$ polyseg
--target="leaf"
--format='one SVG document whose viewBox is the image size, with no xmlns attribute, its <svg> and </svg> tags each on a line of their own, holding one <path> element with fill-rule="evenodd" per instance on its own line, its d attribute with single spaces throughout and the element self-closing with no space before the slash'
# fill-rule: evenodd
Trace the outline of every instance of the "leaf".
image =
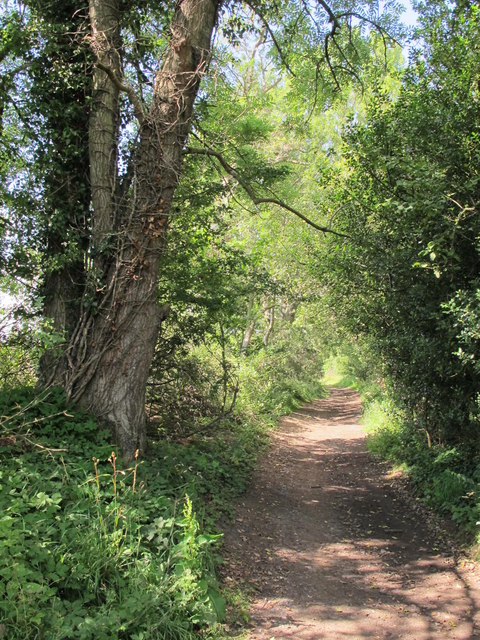
<svg viewBox="0 0 480 640">
<path fill-rule="evenodd" d="M 223 596 L 219 593 L 220 592 L 211 586 L 208 590 L 208 596 L 213 606 L 216 615 L 219 622 L 223 622 L 225 620 L 226 612 L 226 602 Z"/>
</svg>

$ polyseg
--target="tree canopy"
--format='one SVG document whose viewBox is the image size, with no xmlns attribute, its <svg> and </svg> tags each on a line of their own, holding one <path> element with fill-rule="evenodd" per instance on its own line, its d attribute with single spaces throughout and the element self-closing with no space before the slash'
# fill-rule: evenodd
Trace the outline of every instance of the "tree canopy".
<svg viewBox="0 0 480 640">
<path fill-rule="evenodd" d="M 268 100 L 261 71 L 240 98 L 233 79 L 230 48 L 246 38 L 261 47 L 290 104 L 302 105 L 291 126 L 302 127 L 334 97 L 344 83 L 358 82 L 371 54 L 370 40 L 376 32 L 387 52 L 396 6 L 387 4 L 380 16 L 375 3 L 332 6 L 325 3 L 251 3 L 185 0 L 168 4 L 93 1 L 81 9 L 72 3 L 28 2 L 9 5 L 4 9 L 3 92 L 5 243 L 4 260 L 11 275 L 20 277 L 23 271 L 43 301 L 43 312 L 64 342 L 62 354 L 47 352 L 40 363 L 43 385 L 61 385 L 70 399 L 85 406 L 112 429 L 126 456 L 145 448 L 145 388 L 163 314 L 157 302 L 159 274 L 171 215 L 189 216 L 189 209 L 176 195 L 184 170 L 184 155 L 202 155 L 214 160 L 224 176 L 216 201 L 235 184 L 255 208 L 281 207 L 317 229 L 335 233 L 309 205 L 280 198 L 273 187 L 288 173 L 290 160 L 278 163 L 262 151 L 259 143 L 275 125 L 247 112 L 253 100 Z M 221 104 L 222 114 L 215 119 L 215 100 Z M 182 186 L 185 202 L 191 199 Z"/>
</svg>

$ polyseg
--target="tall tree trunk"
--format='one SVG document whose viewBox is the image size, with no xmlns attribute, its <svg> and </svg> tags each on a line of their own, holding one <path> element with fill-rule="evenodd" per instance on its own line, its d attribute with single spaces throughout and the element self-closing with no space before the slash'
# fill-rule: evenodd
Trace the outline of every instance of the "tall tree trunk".
<svg viewBox="0 0 480 640">
<path fill-rule="evenodd" d="M 119 80 L 123 74 L 121 54 L 120 13 L 119 0 L 90 0 L 89 11 L 91 30 L 91 45 L 96 63 L 93 72 L 93 87 L 92 106 L 89 123 L 89 148 L 91 196 L 93 209 L 91 247 L 93 252 L 95 268 L 99 274 L 105 269 L 105 263 L 111 250 L 110 244 L 116 231 L 116 190 L 119 128 L 120 115 L 119 110 L 119 86 L 114 82 L 106 70 L 110 71 Z"/>
<path fill-rule="evenodd" d="M 61 269 L 46 272 L 42 289 L 43 299 L 43 311 L 44 317 L 50 319 L 52 331 L 62 340 L 69 336 L 76 326 L 80 312 L 81 299 L 84 288 L 84 263 L 70 263 Z M 56 348 L 45 350 L 40 360 L 39 367 L 39 378 L 41 386 L 47 387 L 51 385 L 62 384 L 66 376 L 67 363 L 64 351 L 59 355 Z M 49 243 L 49 252 L 51 256 L 55 250 L 53 243 Z M 56 255 L 62 255 L 63 247 L 60 247 Z"/>
<path fill-rule="evenodd" d="M 246 321 L 246 325 L 242 341 L 240 352 L 245 355 L 251 343 L 255 330 L 258 318 L 256 311 L 254 308 L 255 302 L 255 298 L 254 294 L 250 294 L 249 298 Z"/>
<path fill-rule="evenodd" d="M 85 74 L 75 74 L 75 69 L 83 68 L 88 51 L 86 46 L 78 45 L 85 35 L 84 18 L 78 11 L 78 3 L 74 0 L 57 0 L 56 4 L 51 3 L 43 11 L 45 20 L 49 25 L 54 46 L 47 46 L 35 64 L 30 68 L 31 80 L 38 92 L 36 98 L 42 107 L 42 120 L 48 134 L 51 150 L 38 160 L 38 168 L 44 175 L 44 188 L 43 199 L 45 214 L 42 222 L 45 247 L 42 263 L 43 280 L 41 284 L 44 317 L 50 319 L 52 328 L 60 337 L 69 338 L 78 320 L 85 283 L 85 252 L 87 247 L 90 210 L 89 167 L 89 155 L 85 145 L 85 134 L 89 118 L 89 96 L 91 92 L 91 79 Z M 66 370 L 66 358 L 59 357 L 56 348 L 45 352 L 40 360 L 39 379 L 43 386 L 63 383 Z M 64 133 L 68 131 L 68 145 Z M 65 31 L 60 36 L 60 28 Z"/>
<path fill-rule="evenodd" d="M 115 24 L 118 8 L 114 0 L 91 0 L 91 12 L 93 44 L 98 63 L 97 73 L 104 99 L 96 105 L 97 111 L 90 124 L 94 229 L 94 242 L 99 247 L 98 268 L 104 273 L 95 310 L 86 308 L 72 338 L 69 354 L 71 371 L 66 385 L 69 396 L 92 411 L 100 421 L 111 428 L 124 455 L 131 459 L 137 449 L 143 450 L 146 444 L 145 413 L 145 389 L 159 328 L 159 310 L 157 288 L 160 256 L 165 243 L 167 223 L 173 196 L 181 174 L 182 155 L 189 129 L 193 107 L 200 81 L 208 63 L 211 36 L 216 20 L 218 0 L 178 0 L 172 21 L 170 45 L 162 66 L 156 75 L 152 105 L 141 121 L 139 145 L 135 157 L 130 199 L 121 206 L 111 200 L 114 191 L 111 181 L 115 174 L 108 150 L 115 146 L 115 128 L 113 120 L 108 120 L 109 102 L 113 104 L 122 68 L 115 66 Z M 104 247 L 114 240 L 116 244 L 107 265 Z M 106 42 L 105 47 L 98 48 L 97 42 Z"/>
<path fill-rule="evenodd" d="M 275 307 L 276 299 L 275 294 L 271 300 L 266 299 L 264 302 L 264 310 L 266 321 L 266 326 L 263 338 L 263 342 L 265 346 L 268 346 L 270 338 L 273 332 L 275 321 Z"/>
</svg>

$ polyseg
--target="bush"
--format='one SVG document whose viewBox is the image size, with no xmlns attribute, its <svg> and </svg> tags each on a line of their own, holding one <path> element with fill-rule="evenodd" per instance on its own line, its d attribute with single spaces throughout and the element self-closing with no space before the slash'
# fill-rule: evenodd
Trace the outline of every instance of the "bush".
<svg viewBox="0 0 480 640">
<path fill-rule="evenodd" d="M 240 390 L 238 402 L 239 411 L 249 414 L 267 414 L 273 417 L 286 414 L 298 408 L 302 403 L 310 401 L 324 394 L 324 388 L 322 383 L 323 355 L 307 339 L 301 328 L 294 325 L 285 336 L 278 339 L 270 346 L 249 355 L 239 365 L 239 386 Z"/>
</svg>

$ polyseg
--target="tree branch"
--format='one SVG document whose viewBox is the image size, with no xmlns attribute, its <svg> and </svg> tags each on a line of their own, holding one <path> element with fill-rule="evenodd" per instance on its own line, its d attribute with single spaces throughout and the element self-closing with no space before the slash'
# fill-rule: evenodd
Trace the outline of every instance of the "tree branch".
<svg viewBox="0 0 480 640">
<path fill-rule="evenodd" d="M 331 7 L 323 0 L 317 0 L 318 2 L 327 13 L 329 18 L 329 21 L 332 25 L 331 35 L 334 36 L 336 32 L 341 26 L 339 21 L 339 17 L 335 15 L 335 14 Z"/>
<path fill-rule="evenodd" d="M 319 225 L 311 220 L 299 211 L 278 198 L 268 197 L 258 197 L 249 183 L 237 172 L 235 168 L 230 165 L 220 153 L 209 148 L 187 147 L 183 153 L 190 155 L 202 155 L 215 158 L 227 173 L 235 179 L 255 205 L 268 204 L 273 204 L 295 215 L 310 226 L 323 233 L 330 233 L 342 237 L 350 237 L 345 234 L 336 231 L 330 228 Z"/>
<path fill-rule="evenodd" d="M 330 37 L 334 38 L 332 34 L 327 34 L 324 43 L 324 48 L 325 58 L 331 74 L 335 83 L 337 90 L 340 91 L 341 89 L 339 82 L 334 69 L 331 62 L 328 45 L 329 39 Z"/>
<path fill-rule="evenodd" d="M 261 21 L 272 40 L 274 46 L 278 53 L 282 63 L 285 67 L 292 77 L 296 77 L 296 75 L 291 68 L 284 54 L 282 49 L 277 40 L 267 20 L 250 2 L 246 2 L 246 4 L 254 13 Z"/>
<path fill-rule="evenodd" d="M 132 86 L 125 84 L 119 79 L 111 68 L 99 62 L 96 62 L 96 67 L 106 73 L 119 91 L 126 93 L 134 108 L 134 113 L 140 124 L 141 124 L 145 121 L 146 115 L 143 104 L 141 100 L 135 91 Z"/>
<path fill-rule="evenodd" d="M 357 19 L 362 22 L 365 22 L 373 27 L 381 34 L 384 45 L 386 48 L 386 37 L 396 45 L 401 46 L 401 44 L 380 25 L 380 24 L 373 20 L 368 18 L 365 16 L 354 11 L 347 11 L 340 14 L 339 13 L 337 17 L 339 20 L 346 17 L 353 17 Z"/>
</svg>

